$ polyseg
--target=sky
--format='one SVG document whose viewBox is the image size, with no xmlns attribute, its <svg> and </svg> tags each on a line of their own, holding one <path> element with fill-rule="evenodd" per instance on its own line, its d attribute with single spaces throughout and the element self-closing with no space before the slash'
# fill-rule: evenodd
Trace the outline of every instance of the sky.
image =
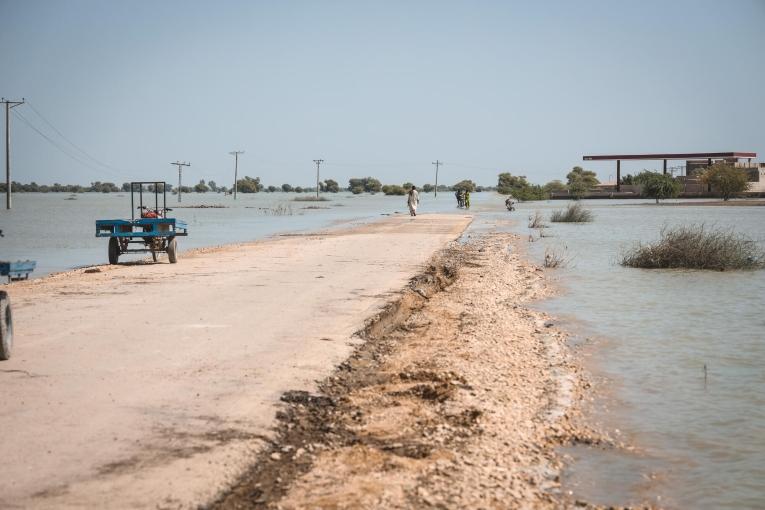
<svg viewBox="0 0 765 510">
<path fill-rule="evenodd" d="M 87 184 L 94 181 L 177 180 L 176 160 L 191 162 L 184 170 L 184 185 L 206 179 L 229 187 L 233 181 L 233 149 L 246 151 L 239 158 L 239 175 L 259 176 L 264 184 L 315 184 L 315 159 L 323 159 L 321 175 L 345 184 L 350 177 L 375 176 L 384 183 L 434 183 L 434 160 L 442 161 L 438 183 L 452 184 L 466 178 L 484 185 L 495 185 L 498 172 L 508 171 L 540 184 L 564 177 L 573 165 L 584 165 L 606 181 L 615 173 L 614 162 L 581 162 L 584 154 L 723 151 L 754 151 L 765 161 L 765 0 L 689 1 L 414 1 L 230 1 L 0 0 L 0 96 L 29 101 L 11 111 L 11 148 L 13 179 L 22 182 Z M 659 167 L 660 162 L 623 163 L 623 172 Z"/>
</svg>

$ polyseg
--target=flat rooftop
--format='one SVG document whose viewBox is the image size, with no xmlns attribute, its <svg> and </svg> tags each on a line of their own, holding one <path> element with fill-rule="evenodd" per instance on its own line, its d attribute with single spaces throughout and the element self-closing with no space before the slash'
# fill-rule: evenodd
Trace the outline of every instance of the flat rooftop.
<svg viewBox="0 0 765 510">
<path fill-rule="evenodd" d="M 667 153 L 645 154 L 628 154 L 606 155 L 587 155 L 583 156 L 583 161 L 610 160 L 678 160 L 699 159 L 722 158 L 757 158 L 756 152 L 709 152 L 707 153 Z"/>
</svg>

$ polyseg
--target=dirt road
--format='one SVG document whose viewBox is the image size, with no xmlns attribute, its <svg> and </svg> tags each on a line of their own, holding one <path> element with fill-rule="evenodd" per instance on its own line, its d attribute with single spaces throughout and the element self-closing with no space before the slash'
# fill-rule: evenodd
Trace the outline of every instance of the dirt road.
<svg viewBox="0 0 765 510">
<path fill-rule="evenodd" d="M 0 481 L 0 507 L 7 508 L 186 508 L 205 502 L 242 473 L 251 454 L 261 448 L 271 429 L 279 396 L 286 390 L 314 390 L 316 380 L 326 377 L 359 341 L 352 334 L 416 273 L 435 251 L 460 234 L 471 218 L 454 215 L 423 215 L 416 218 L 396 217 L 347 231 L 291 237 L 204 251 L 182 258 L 177 265 L 166 264 L 102 267 L 96 272 L 81 270 L 11 286 L 17 340 L 12 360 L 0 363 L 0 457 L 3 463 Z"/>
</svg>

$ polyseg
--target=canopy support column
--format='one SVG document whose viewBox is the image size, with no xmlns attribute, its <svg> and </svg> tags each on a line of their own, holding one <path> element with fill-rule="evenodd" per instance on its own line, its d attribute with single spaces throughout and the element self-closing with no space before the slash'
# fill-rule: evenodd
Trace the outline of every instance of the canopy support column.
<svg viewBox="0 0 765 510">
<path fill-rule="evenodd" d="M 619 192 L 620 190 L 620 183 L 621 179 L 620 172 L 620 160 L 617 160 L 616 179 L 616 191 Z"/>
</svg>

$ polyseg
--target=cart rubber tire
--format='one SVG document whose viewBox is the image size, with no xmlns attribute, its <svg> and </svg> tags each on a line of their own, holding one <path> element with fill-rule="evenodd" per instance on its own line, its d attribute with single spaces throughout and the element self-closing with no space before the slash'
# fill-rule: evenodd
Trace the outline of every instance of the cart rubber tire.
<svg viewBox="0 0 765 510">
<path fill-rule="evenodd" d="M 13 327 L 10 301 L 9 297 L 5 291 L 0 291 L 0 360 L 5 360 L 10 359 L 13 342 Z"/>
<path fill-rule="evenodd" d="M 168 259 L 170 263 L 177 263 L 177 241 L 173 236 L 168 242 L 167 246 L 167 250 Z"/>
<path fill-rule="evenodd" d="M 119 242 L 116 237 L 110 237 L 108 247 L 108 259 L 110 264 L 117 264 L 120 252 Z"/>
</svg>

